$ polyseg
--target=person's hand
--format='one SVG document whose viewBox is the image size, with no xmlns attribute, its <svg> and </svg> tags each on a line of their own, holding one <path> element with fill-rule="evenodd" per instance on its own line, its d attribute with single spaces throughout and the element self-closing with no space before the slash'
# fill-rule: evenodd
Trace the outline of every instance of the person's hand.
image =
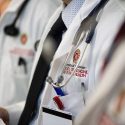
<svg viewBox="0 0 125 125">
<path fill-rule="evenodd" d="M 4 122 L 6 125 L 9 125 L 9 114 L 7 110 L 3 108 L 0 107 L 0 117 Z"/>
</svg>

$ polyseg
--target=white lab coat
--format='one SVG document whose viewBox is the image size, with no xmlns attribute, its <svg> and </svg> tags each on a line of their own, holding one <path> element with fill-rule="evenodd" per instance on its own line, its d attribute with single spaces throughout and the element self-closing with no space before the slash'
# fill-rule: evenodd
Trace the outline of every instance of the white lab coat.
<svg viewBox="0 0 125 125">
<path fill-rule="evenodd" d="M 64 61 L 65 60 L 61 60 L 65 58 L 65 56 L 69 50 L 69 49 L 72 45 L 72 41 L 80 25 L 80 24 L 84 18 L 88 16 L 88 15 L 91 11 L 100 1 L 101 0 L 98 0 L 94 1 L 85 1 L 85 2 L 74 20 L 65 34 L 59 47 L 56 53 L 52 62 L 51 67 L 49 74 L 54 74 L 56 74 L 55 76 L 52 75 L 52 76 L 54 79 L 55 80 L 58 75 L 57 75 L 56 73 L 58 69 L 57 69 L 60 64 L 61 64 L 61 66 Z M 34 66 L 34 70 L 40 55 L 42 46 L 43 46 L 43 42 L 45 39 L 49 31 L 56 20 L 60 14 L 60 13 L 63 8 L 64 7 L 60 7 L 50 20 L 50 21 L 47 26 L 45 32 L 42 37 L 41 39 L 39 48 L 37 54 Z M 41 108 L 43 104 L 49 104 L 50 101 L 52 97 L 50 96 L 54 94 L 55 94 L 52 87 L 48 84 L 47 84 L 45 88 L 45 90 L 43 94 L 42 102 L 41 103 Z M 42 120 L 42 115 L 39 115 L 38 122 L 39 125 L 41 124 Z M 72 79 L 76 81 L 74 82 L 80 81 L 82 80 L 75 77 L 77 79 Z M 76 92 L 75 96 L 81 95 L 81 93 L 78 93 Z M 42 109 L 40 109 L 40 114 L 42 113 Z M 79 111 L 81 107 L 79 107 L 78 109 Z M 76 114 L 77 110 L 76 112 L 74 108 L 74 111 Z M 69 87 L 70 89 L 70 86 L 68 86 L 67 91 Z M 78 98 L 81 100 L 82 97 Z M 71 90 L 73 92 L 74 90 L 75 89 Z M 84 55 L 87 55 L 87 51 L 86 54 Z M 81 105 L 79 106 L 82 106 L 82 102 Z M 68 97 L 67 101 L 69 99 Z M 54 71 L 53 69 L 54 67 Z M 78 88 L 80 88 L 79 86 Z"/>
<path fill-rule="evenodd" d="M 31 69 L 33 62 L 35 54 L 35 43 L 40 39 L 42 35 L 47 22 L 59 4 L 59 2 L 55 0 L 56 1 L 46 0 L 33 0 L 29 1 L 29 2 L 19 18 L 16 25 L 19 28 L 20 32 L 19 36 L 15 37 L 11 37 L 5 34 L 4 31 L 4 27 L 12 23 L 17 13 L 19 8 L 24 1 L 25 0 L 12 0 L 9 6 L 5 12 L 0 18 L 0 106 L 7 106 L 25 100 L 28 91 L 29 85 L 29 80 L 31 72 Z M 26 60 L 26 67 L 23 65 L 19 64 L 20 57 L 24 59 L 25 62 Z M 51 6 L 51 10 L 50 12 L 50 8 Z"/>
<path fill-rule="evenodd" d="M 85 65 L 88 69 L 88 77 L 81 79 L 75 77 L 77 76 L 73 76 L 68 84 L 64 87 L 64 91 L 71 94 L 67 95 L 69 96 L 61 97 L 61 99 L 64 104 L 66 112 L 67 111 L 69 111 L 75 115 L 80 112 L 81 107 L 82 108 L 84 109 L 81 93 L 79 93 L 80 88 L 80 84 L 83 80 L 87 89 L 84 92 L 86 103 L 89 97 L 91 96 L 96 87 L 96 83 L 99 78 L 101 68 L 103 64 L 103 62 L 117 32 L 121 24 L 124 19 L 124 12 L 122 8 L 116 1 L 114 3 L 114 0 L 110 0 L 110 2 L 104 7 L 103 11 L 100 16 L 99 22 L 96 28 L 96 30 L 89 49 L 86 53 L 87 60 L 87 62 L 85 58 L 80 65 L 84 66 Z M 51 70 L 50 68 L 49 76 L 50 74 L 55 82 L 58 76 L 58 75 L 61 71 L 62 66 L 66 55 L 69 51 L 72 45 L 72 41 L 74 36 L 78 29 L 82 21 L 88 14 L 99 2 L 99 0 L 95 1 L 91 1 L 89 0 L 87 1 L 86 1 L 81 9 L 70 26 L 68 30 L 65 34 L 61 43 L 58 49 L 57 50 L 51 65 Z M 52 108 L 56 108 L 55 104 L 52 104 L 52 99 L 56 94 L 51 85 L 47 83 L 44 91 L 42 100 L 41 105 L 40 113 L 38 114 L 42 114 L 42 106 L 45 105 L 49 106 Z M 42 122 L 42 115 L 39 115 L 38 125 L 39 124 L 40 125 Z M 41 40 L 41 43 L 43 39 L 44 40 L 45 35 Z M 112 19 L 116 20 L 118 21 L 112 21 L 114 20 Z M 68 77 L 70 76 L 66 76 L 66 78 Z M 38 54 L 40 54 L 39 51 Z"/>
</svg>

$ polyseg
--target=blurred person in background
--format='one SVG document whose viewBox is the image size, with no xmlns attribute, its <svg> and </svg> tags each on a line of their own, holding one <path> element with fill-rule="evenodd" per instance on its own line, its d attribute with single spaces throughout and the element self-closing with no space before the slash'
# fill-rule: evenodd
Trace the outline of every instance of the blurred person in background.
<svg viewBox="0 0 125 125">
<path fill-rule="evenodd" d="M 76 123 L 78 125 L 124 125 L 125 123 L 125 58 L 123 58 L 125 54 L 125 20 L 124 22 L 116 36 L 111 46 L 110 50 L 106 56 L 104 65 L 102 69 L 101 78 L 99 82 L 99 86 L 97 86 L 96 92 L 90 100 L 89 98 L 89 102 L 88 104 L 79 117 L 77 118 Z M 125 4 L 122 3 L 122 6 L 124 6 Z"/>
<path fill-rule="evenodd" d="M 25 100 L 27 95 L 29 86 L 30 86 L 29 81 L 32 66 L 36 51 L 36 47 L 43 33 L 45 27 L 49 19 L 58 6 L 59 4 L 58 0 L 50 1 L 52 0 L 0 0 L 0 107 L 3 107 L 15 104 L 16 103 Z"/>
<path fill-rule="evenodd" d="M 19 101 L 21 101 L 25 99 L 28 91 L 30 73 L 36 50 L 36 45 L 40 39 L 46 24 L 48 20 L 59 4 L 55 1 L 56 2 L 51 2 L 48 0 L 47 1 L 41 0 L 34 0 L 30 1 L 26 0 L 0 0 L 0 53 L 0 106 L 5 106 L 10 105 Z M 48 11 L 50 6 L 51 6 L 51 11 Z M 20 15 L 19 13 L 20 9 L 22 9 Z M 17 17 L 16 23 L 14 22 Z M 42 12 L 41 10 L 42 7 Z"/>
</svg>

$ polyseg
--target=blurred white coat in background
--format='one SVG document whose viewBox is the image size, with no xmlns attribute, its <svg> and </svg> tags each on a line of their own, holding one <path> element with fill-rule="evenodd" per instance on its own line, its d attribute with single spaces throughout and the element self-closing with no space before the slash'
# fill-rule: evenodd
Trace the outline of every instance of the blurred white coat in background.
<svg viewBox="0 0 125 125">
<path fill-rule="evenodd" d="M 12 0 L 9 5 L 8 7 L 0 18 L 0 106 L 7 106 L 25 100 L 26 98 L 29 86 L 29 79 L 34 58 L 35 54 L 35 47 L 37 42 L 41 37 L 43 33 L 45 27 L 49 19 L 58 6 L 58 2 L 56 0 L 55 2 L 50 0 L 32 0 L 28 2 L 28 3 L 21 14 L 18 20 L 17 19 L 16 27 L 18 27 L 20 31 L 20 34 L 16 37 L 9 36 L 5 34 L 4 29 L 4 28 L 12 23 L 17 15 L 17 13 L 24 0 Z"/>
</svg>

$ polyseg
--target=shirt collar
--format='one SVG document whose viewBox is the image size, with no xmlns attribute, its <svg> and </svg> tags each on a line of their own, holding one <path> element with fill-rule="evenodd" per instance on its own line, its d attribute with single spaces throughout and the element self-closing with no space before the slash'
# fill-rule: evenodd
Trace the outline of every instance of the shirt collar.
<svg viewBox="0 0 125 125">
<path fill-rule="evenodd" d="M 85 0 L 85 1 L 81 8 L 79 12 L 79 14 L 78 14 L 81 19 L 81 21 L 86 17 L 88 16 L 88 12 L 89 14 L 97 5 L 101 0 Z"/>
<path fill-rule="evenodd" d="M 72 0 L 66 7 L 63 11 L 62 13 L 62 17 L 63 21 L 67 28 L 68 28 L 71 23 L 72 23 L 73 19 L 76 15 L 79 10 L 83 4 L 84 2 L 84 0 Z"/>
</svg>

